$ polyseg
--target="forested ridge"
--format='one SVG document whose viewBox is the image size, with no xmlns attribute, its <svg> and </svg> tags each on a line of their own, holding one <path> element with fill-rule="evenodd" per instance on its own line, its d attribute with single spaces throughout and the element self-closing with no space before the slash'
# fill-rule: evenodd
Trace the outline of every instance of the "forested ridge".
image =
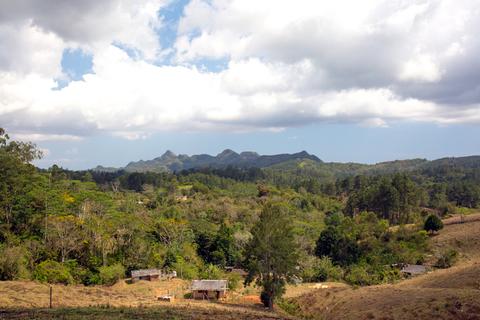
<svg viewBox="0 0 480 320">
<path fill-rule="evenodd" d="M 38 169 L 30 163 L 42 155 L 34 144 L 11 140 L 2 129 L 0 135 L 0 280 L 31 279 L 47 282 L 94 284 L 110 284 L 128 275 L 130 270 L 144 268 L 159 268 L 176 271 L 184 279 L 229 277 L 233 286 L 240 280 L 224 272 L 226 265 L 244 268 L 250 272 L 247 282 L 257 279 L 271 298 L 280 296 L 286 281 L 308 281 L 341 280 L 352 284 L 365 285 L 393 281 L 401 277 L 394 264 L 423 262 L 428 251 L 426 231 L 402 227 L 406 224 L 416 223 L 420 225 L 432 214 L 440 217 L 455 213 L 467 213 L 480 206 L 480 160 L 475 157 L 453 159 L 400 161 L 372 166 L 353 164 L 329 164 L 310 159 L 294 159 L 263 168 L 241 166 L 207 167 L 167 172 L 87 171 L 72 171 L 53 166 L 48 169 Z M 283 258 L 267 269 L 261 258 L 265 251 L 257 252 L 258 244 L 267 239 L 276 239 L 276 252 Z M 272 222 L 281 217 L 282 224 Z"/>
</svg>

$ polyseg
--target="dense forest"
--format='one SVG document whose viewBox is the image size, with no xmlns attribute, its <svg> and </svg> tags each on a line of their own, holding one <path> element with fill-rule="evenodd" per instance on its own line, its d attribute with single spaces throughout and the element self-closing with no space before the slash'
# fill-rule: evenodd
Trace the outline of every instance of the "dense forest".
<svg viewBox="0 0 480 320">
<path fill-rule="evenodd" d="M 48 169 L 37 169 L 31 162 L 42 156 L 34 144 L 10 140 L 4 129 L 0 129 L 0 280 L 29 279 L 54 283 L 110 284 L 128 275 L 131 270 L 150 267 L 176 271 L 184 279 L 229 277 L 232 286 L 239 285 L 239 279 L 224 272 L 226 266 L 242 267 L 251 272 L 247 282 L 278 269 L 282 276 L 278 283 L 268 282 L 266 277 L 261 277 L 263 288 L 271 288 L 271 296 L 280 295 L 285 281 L 307 281 L 342 280 L 352 284 L 365 285 L 393 281 L 400 277 L 396 263 L 422 263 L 428 250 L 426 231 L 404 227 L 411 223 L 423 224 L 428 215 L 444 216 L 455 213 L 465 213 L 480 206 L 480 161 L 476 158 L 430 162 L 426 166 L 424 161 L 399 162 L 367 169 L 363 166 L 348 164 L 321 164 L 311 159 L 294 159 L 263 168 L 227 166 L 215 168 L 207 167 L 170 172 L 89 171 L 69 171 L 54 165 Z M 282 257 L 277 264 L 289 263 L 289 268 L 266 269 L 256 254 L 259 241 L 267 234 L 275 239 L 275 248 L 266 248 Z"/>
</svg>

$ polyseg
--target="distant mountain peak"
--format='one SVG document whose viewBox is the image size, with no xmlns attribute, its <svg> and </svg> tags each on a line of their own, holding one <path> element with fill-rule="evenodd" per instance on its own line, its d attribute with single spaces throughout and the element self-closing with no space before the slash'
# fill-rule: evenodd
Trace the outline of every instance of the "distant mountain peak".
<svg viewBox="0 0 480 320">
<path fill-rule="evenodd" d="M 170 159 L 178 157 L 176 155 L 176 154 L 169 150 L 168 150 L 159 158 L 162 160 Z"/>
<path fill-rule="evenodd" d="M 239 156 L 239 154 L 234 151 L 230 149 L 226 149 L 217 155 L 217 158 L 224 158 L 234 156 Z"/>
<path fill-rule="evenodd" d="M 300 152 L 293 155 L 300 157 L 298 158 L 305 158 L 317 161 L 321 161 L 318 157 L 312 154 L 310 154 L 306 151 L 304 150 Z"/>
</svg>

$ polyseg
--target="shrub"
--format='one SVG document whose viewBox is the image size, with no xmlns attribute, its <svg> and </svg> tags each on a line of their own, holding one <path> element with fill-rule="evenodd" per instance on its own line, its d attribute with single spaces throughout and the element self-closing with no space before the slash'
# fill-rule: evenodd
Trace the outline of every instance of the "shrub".
<svg viewBox="0 0 480 320">
<path fill-rule="evenodd" d="M 91 276 L 91 272 L 87 269 L 79 265 L 77 261 L 73 259 L 71 260 L 67 260 L 62 264 L 66 267 L 67 267 L 74 280 L 75 283 L 90 284 L 89 281 L 89 277 Z"/>
<path fill-rule="evenodd" d="M 74 279 L 70 273 L 69 268 L 61 263 L 51 260 L 46 260 L 37 265 L 34 272 L 34 279 L 43 282 L 53 283 L 74 284 Z"/>
<path fill-rule="evenodd" d="M 447 251 L 443 253 L 442 253 L 435 264 L 435 267 L 440 268 L 449 268 L 454 265 L 458 257 L 458 253 L 455 249 L 451 249 Z"/>
<path fill-rule="evenodd" d="M 221 279 L 225 278 L 225 276 L 221 269 L 218 267 L 212 264 L 207 264 L 200 273 L 200 277 L 203 279 L 210 279 L 214 280 Z"/>
<path fill-rule="evenodd" d="M 25 251 L 22 247 L 6 247 L 4 248 L 0 248 L 0 280 L 9 280 L 24 279 L 28 279 L 30 276 L 27 266 L 28 262 Z"/>
<path fill-rule="evenodd" d="M 237 273 L 232 272 L 227 275 L 228 285 L 229 290 L 236 290 L 239 286 L 240 282 L 242 279 L 242 277 Z"/>
<path fill-rule="evenodd" d="M 125 268 L 119 263 L 109 266 L 103 266 L 99 268 L 99 276 L 101 284 L 108 285 L 112 285 L 116 283 L 120 279 L 124 278 L 125 274 Z"/>
<path fill-rule="evenodd" d="M 373 275 L 369 274 L 366 268 L 360 265 L 355 265 L 351 266 L 346 276 L 345 275 L 345 279 L 349 284 L 362 286 L 375 284 L 378 283 L 378 279 Z"/>
<path fill-rule="evenodd" d="M 425 221 L 424 226 L 424 230 L 425 230 L 431 233 L 441 230 L 443 227 L 443 223 L 439 217 L 436 215 L 433 214 L 429 215 Z"/>
<path fill-rule="evenodd" d="M 341 279 L 343 275 L 343 271 L 341 267 L 335 266 L 329 257 L 322 257 L 315 263 L 314 270 L 315 274 L 314 279 L 316 281 L 326 281 L 328 280 L 333 281 L 337 281 Z"/>
<path fill-rule="evenodd" d="M 88 272 L 87 276 L 84 283 L 86 285 L 98 285 L 102 283 L 100 276 L 98 273 Z"/>
<path fill-rule="evenodd" d="M 195 264 L 185 261 L 182 257 L 178 256 L 177 261 L 173 264 L 171 269 L 176 271 L 177 272 L 177 276 L 183 279 L 190 280 L 191 280 L 198 277 L 199 272 L 198 268 Z"/>
<path fill-rule="evenodd" d="M 287 313 L 294 316 L 299 315 L 299 314 L 301 310 L 300 306 L 295 300 L 291 299 L 278 299 L 277 304 L 279 307 Z"/>
</svg>

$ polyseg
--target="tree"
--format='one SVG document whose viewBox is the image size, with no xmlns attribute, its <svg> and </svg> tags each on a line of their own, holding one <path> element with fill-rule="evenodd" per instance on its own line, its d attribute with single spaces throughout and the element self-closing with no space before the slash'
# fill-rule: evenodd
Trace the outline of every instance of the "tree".
<svg viewBox="0 0 480 320">
<path fill-rule="evenodd" d="M 34 144 L 15 141 L 11 141 L 8 135 L 3 128 L 0 128 L 0 224 L 4 224 L 6 228 L 15 231 L 21 229 L 21 224 L 25 222 L 25 211 L 23 207 L 25 203 L 29 203 L 24 199 L 32 187 L 31 179 L 35 173 L 35 169 L 29 162 L 41 157 L 41 153 Z"/>
<path fill-rule="evenodd" d="M 48 240 L 48 247 L 53 251 L 58 253 L 62 262 L 64 262 L 70 253 L 79 249 L 82 245 L 78 219 L 75 217 L 70 215 L 68 216 L 53 216 L 49 217 L 48 226 L 49 232 L 47 240 Z"/>
<path fill-rule="evenodd" d="M 246 285 L 256 279 L 257 284 L 263 287 L 261 298 L 265 306 L 273 309 L 274 299 L 279 297 L 285 292 L 285 284 L 293 279 L 297 273 L 297 266 L 298 256 L 290 214 L 289 208 L 283 203 L 267 203 L 261 212 L 259 220 L 252 230 L 252 238 L 247 247 L 247 253 L 246 264 L 249 274 L 246 280 Z"/>
<path fill-rule="evenodd" d="M 315 254 L 319 257 L 330 257 L 334 262 L 344 266 L 354 263 L 358 260 L 360 254 L 358 246 L 355 240 L 350 237 L 344 232 L 341 231 L 340 228 L 329 225 L 325 230 L 321 232 L 320 236 L 316 243 Z"/>
<path fill-rule="evenodd" d="M 425 230 L 431 233 L 441 230 L 443 227 L 443 223 L 439 217 L 436 215 L 432 214 L 428 216 L 424 224 L 424 230 Z"/>
</svg>

